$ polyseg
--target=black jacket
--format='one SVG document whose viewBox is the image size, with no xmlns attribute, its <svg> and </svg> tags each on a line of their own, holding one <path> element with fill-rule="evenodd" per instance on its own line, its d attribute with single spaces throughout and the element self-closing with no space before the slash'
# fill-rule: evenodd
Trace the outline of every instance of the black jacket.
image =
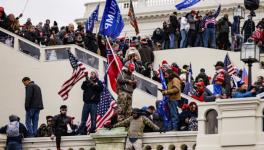
<svg viewBox="0 0 264 150">
<path fill-rule="evenodd" d="M 44 108 L 43 106 L 42 95 L 40 87 L 37 85 L 32 81 L 31 83 L 30 81 L 30 84 L 26 86 L 26 92 L 25 105 L 25 109 L 27 110 L 31 108 L 40 109 L 40 110 Z"/>
<path fill-rule="evenodd" d="M 242 28 L 242 33 L 244 31 L 246 35 L 251 35 L 255 30 L 255 24 L 253 20 L 246 20 L 244 23 L 243 27 Z"/>
<path fill-rule="evenodd" d="M 8 144 L 10 142 L 15 142 L 22 143 L 22 139 L 25 137 L 27 137 L 27 130 L 25 126 L 21 123 L 19 123 L 19 130 L 20 136 L 16 137 L 7 137 L 7 139 L 6 143 Z M 0 133 L 2 134 L 6 134 L 7 129 L 7 125 L 1 128 L 0 129 Z"/>
<path fill-rule="evenodd" d="M 53 121 L 53 126 L 52 131 L 55 136 L 66 136 L 67 134 L 67 127 L 68 123 L 69 125 L 73 125 L 71 123 L 71 118 L 65 115 L 63 115 L 59 114 L 59 115 L 54 116 Z"/>
<path fill-rule="evenodd" d="M 154 61 L 154 54 L 151 48 L 146 45 L 142 45 L 142 47 L 139 51 L 141 57 L 141 61 L 143 62 L 144 65 L 146 62 L 153 63 Z"/>
<path fill-rule="evenodd" d="M 89 80 L 84 81 L 81 87 L 84 92 L 83 93 L 83 100 L 85 103 L 89 103 L 98 104 L 100 101 L 100 97 L 101 93 L 103 90 L 103 85 L 101 81 L 97 79 L 95 83 L 91 83 L 93 82 Z"/>
</svg>

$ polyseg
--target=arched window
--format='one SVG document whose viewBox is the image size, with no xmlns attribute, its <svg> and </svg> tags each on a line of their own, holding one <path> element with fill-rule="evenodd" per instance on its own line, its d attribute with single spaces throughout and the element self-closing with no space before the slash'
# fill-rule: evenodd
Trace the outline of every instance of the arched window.
<svg viewBox="0 0 264 150">
<path fill-rule="evenodd" d="M 206 118 L 205 129 L 206 134 L 217 134 L 218 132 L 218 122 L 217 118 L 218 114 L 217 111 L 212 109 L 213 110 L 209 110 L 206 114 Z"/>
</svg>

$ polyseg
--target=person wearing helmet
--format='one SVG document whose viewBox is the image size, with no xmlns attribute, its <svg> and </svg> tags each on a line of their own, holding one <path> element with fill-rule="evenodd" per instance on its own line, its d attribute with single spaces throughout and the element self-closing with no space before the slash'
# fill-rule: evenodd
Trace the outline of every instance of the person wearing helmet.
<svg viewBox="0 0 264 150">
<path fill-rule="evenodd" d="M 125 150 L 129 150 L 134 148 L 136 150 L 142 150 L 142 138 L 144 133 L 143 131 L 146 125 L 156 131 L 160 131 L 160 128 L 151 121 L 146 116 L 142 115 L 142 111 L 140 109 L 136 108 L 134 108 L 132 112 L 132 116 L 114 125 L 113 127 L 120 127 L 129 126 L 128 131 L 128 137 L 126 141 L 126 143 Z M 110 128 L 111 130 L 111 127 Z"/>
<path fill-rule="evenodd" d="M 130 117 L 132 110 L 132 95 L 135 88 L 136 88 L 137 82 L 134 75 L 132 74 L 135 69 L 135 65 L 133 63 L 129 63 L 119 74 L 117 78 L 117 92 L 118 96 L 117 101 L 117 105 L 118 121 L 121 121 L 129 117 Z"/>
</svg>

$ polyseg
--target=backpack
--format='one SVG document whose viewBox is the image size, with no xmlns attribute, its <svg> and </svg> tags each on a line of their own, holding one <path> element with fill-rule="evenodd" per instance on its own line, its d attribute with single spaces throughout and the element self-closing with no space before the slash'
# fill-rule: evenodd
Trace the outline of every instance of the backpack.
<svg viewBox="0 0 264 150">
<path fill-rule="evenodd" d="M 7 126 L 7 130 L 6 131 L 7 137 L 16 137 L 20 135 L 19 132 L 19 122 L 17 121 L 12 121 L 14 122 L 10 122 Z"/>
</svg>

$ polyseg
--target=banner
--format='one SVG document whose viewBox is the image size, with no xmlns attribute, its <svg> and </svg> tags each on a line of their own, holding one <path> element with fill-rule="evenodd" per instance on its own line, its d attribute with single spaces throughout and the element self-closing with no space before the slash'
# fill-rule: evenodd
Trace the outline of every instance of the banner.
<svg viewBox="0 0 264 150">
<path fill-rule="evenodd" d="M 181 10 L 192 6 L 199 2 L 201 0 L 184 0 L 184 1 L 176 5 L 176 8 L 179 10 Z"/>
<path fill-rule="evenodd" d="M 116 0 L 106 0 L 106 3 L 104 11 L 101 22 L 100 26 L 99 33 L 105 36 L 111 37 L 112 39 L 116 39 L 120 34 L 121 33 L 123 28 L 124 28 L 124 22 L 117 3 Z"/>
</svg>

